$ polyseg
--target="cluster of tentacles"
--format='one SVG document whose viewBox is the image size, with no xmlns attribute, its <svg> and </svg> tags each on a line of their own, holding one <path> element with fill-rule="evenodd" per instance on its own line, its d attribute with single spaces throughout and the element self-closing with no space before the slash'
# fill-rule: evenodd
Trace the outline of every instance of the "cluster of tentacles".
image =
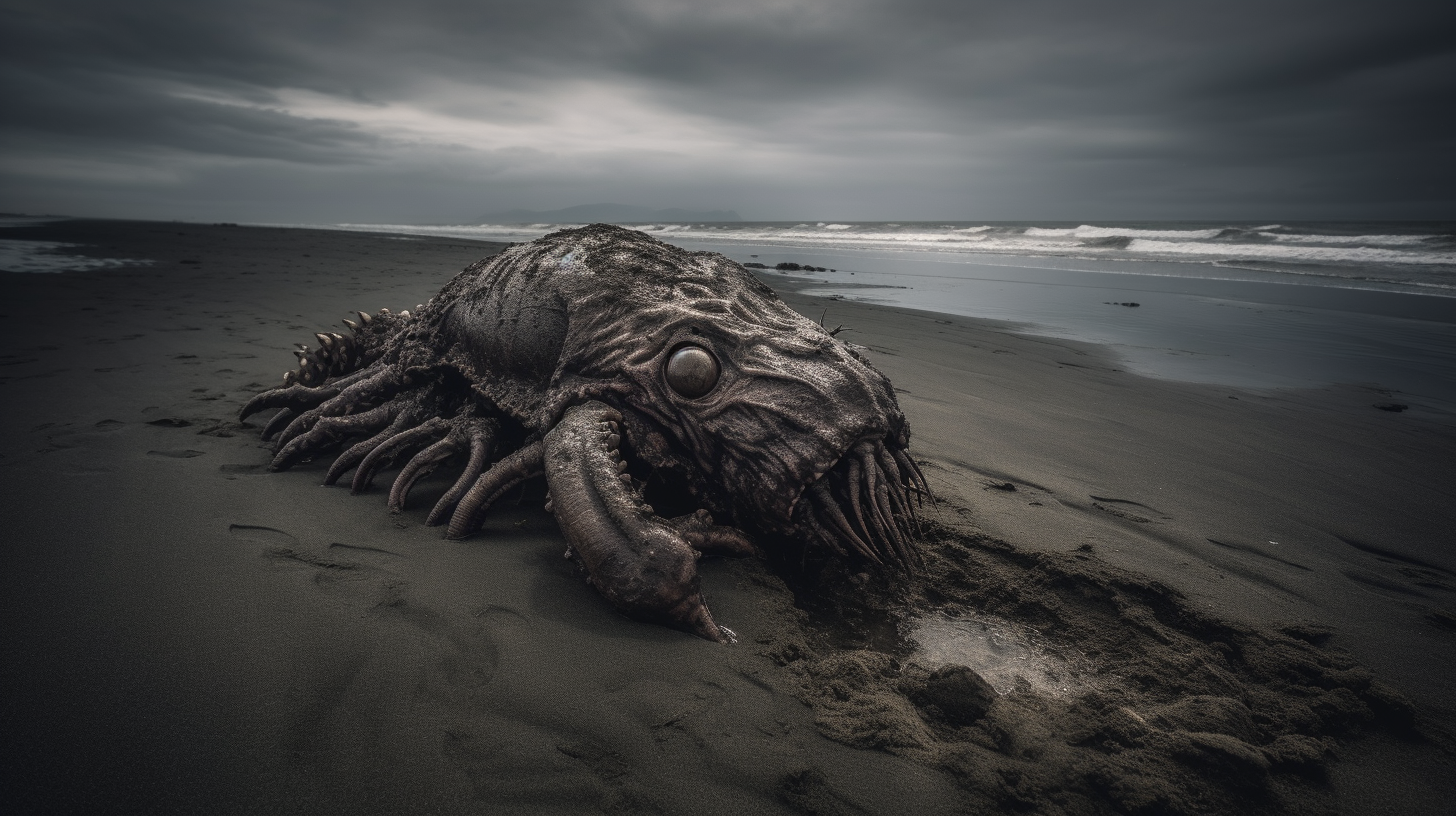
<svg viewBox="0 0 1456 816">
<path fill-rule="evenodd" d="M 453 458 L 465 457 L 464 469 L 452 487 L 439 499 L 426 520 L 431 526 L 447 523 L 449 537 L 466 537 L 480 528 L 486 510 L 502 493 L 543 472 L 540 441 L 525 446 L 490 467 L 502 437 L 500 421 L 480 414 L 466 396 L 433 378 L 414 379 L 393 365 L 377 364 L 381 337 L 387 337 L 413 316 L 406 310 L 394 316 L 387 309 L 374 316 L 360 312 L 360 322 L 344 321 L 354 335 L 318 334 L 320 349 L 299 348 L 300 368 L 284 375 L 284 386 L 255 395 L 241 410 L 240 420 L 269 409 L 280 409 L 265 426 L 261 438 L 274 441 L 275 453 L 269 469 L 280 472 L 331 449 L 348 440 L 356 440 L 337 456 L 323 482 L 331 486 L 352 469 L 351 491 L 357 493 L 370 488 L 378 472 L 409 456 L 390 489 L 388 505 L 391 512 L 401 512 L 413 485 Z"/>
<path fill-rule="evenodd" d="M 914 540 L 921 530 L 917 512 L 930 493 L 923 475 L 904 447 L 879 440 L 860 442 L 844 455 L 834 468 L 808 487 L 795 509 L 794 519 L 799 528 L 809 532 L 820 544 L 840 557 L 849 557 L 852 552 L 878 565 L 898 567 L 911 573 L 922 563 Z"/>
</svg>

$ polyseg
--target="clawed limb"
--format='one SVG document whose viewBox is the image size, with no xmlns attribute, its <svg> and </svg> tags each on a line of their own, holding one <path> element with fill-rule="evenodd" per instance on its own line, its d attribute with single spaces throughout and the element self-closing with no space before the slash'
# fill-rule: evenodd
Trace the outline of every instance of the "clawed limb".
<svg viewBox="0 0 1456 816">
<path fill-rule="evenodd" d="M 735 641 L 733 632 L 715 623 L 700 591 L 696 563 L 700 554 L 686 539 L 694 536 L 704 543 L 726 544 L 730 550 L 742 547 L 727 534 L 715 533 L 706 519 L 697 515 L 679 526 L 658 517 L 633 489 L 620 468 L 620 413 L 606 405 L 595 401 L 571 407 L 544 439 L 544 467 L 552 497 L 552 509 L 569 544 L 588 573 L 590 582 L 625 615 L 690 631 L 706 639 L 727 643 Z"/>
<path fill-rule="evenodd" d="M 314 385 L 293 381 L 253 398 L 241 411 L 244 418 L 263 410 L 279 409 L 264 429 L 264 437 L 278 437 L 271 469 L 281 471 L 352 439 L 328 470 L 324 483 L 333 484 L 353 469 L 352 491 L 366 490 L 378 472 L 400 458 L 409 457 L 390 487 L 389 511 L 400 513 L 414 484 L 451 460 L 466 459 L 459 477 L 431 509 L 426 524 L 448 524 L 447 537 L 460 539 L 479 531 L 492 505 L 512 488 L 545 474 L 555 502 L 548 500 L 572 552 L 589 574 L 589 581 L 622 612 L 636 618 L 667 624 L 718 642 L 733 642 L 735 634 L 715 623 L 699 589 L 696 561 L 704 554 L 742 556 L 758 553 L 753 543 L 737 529 L 715 525 L 706 510 L 667 520 L 656 515 L 634 486 L 619 452 L 621 414 L 603 403 L 590 402 L 570 408 L 556 427 L 492 464 L 500 432 L 499 420 L 475 415 L 477 408 L 449 401 L 429 382 L 410 382 L 392 366 L 376 366 Z M 883 513 L 903 512 L 897 495 L 881 494 L 870 482 L 863 499 L 889 508 Z M 888 454 L 877 466 L 902 470 Z"/>
</svg>

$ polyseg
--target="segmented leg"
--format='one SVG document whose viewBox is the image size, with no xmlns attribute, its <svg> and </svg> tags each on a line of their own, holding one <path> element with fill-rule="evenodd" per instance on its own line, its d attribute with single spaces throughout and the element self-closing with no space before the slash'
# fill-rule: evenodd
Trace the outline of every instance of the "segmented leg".
<svg viewBox="0 0 1456 816">
<path fill-rule="evenodd" d="M 351 486 L 351 492 L 356 494 L 370 487 L 376 472 L 402 453 L 425 446 L 447 433 L 450 428 L 449 422 L 443 418 L 435 417 L 421 425 L 398 433 L 372 449 L 359 465 Z M 417 417 L 411 416 L 412 422 L 418 422 Z"/>
<path fill-rule="evenodd" d="M 289 424 L 297 415 L 291 408 L 283 408 L 276 413 L 268 422 L 265 426 L 260 437 L 263 441 L 267 441 Z"/>
<path fill-rule="evenodd" d="M 453 486 L 439 500 L 425 521 L 427 526 L 436 526 L 444 523 L 448 520 L 458 504 L 488 465 L 490 458 L 494 451 L 494 438 L 472 436 L 470 443 L 470 456 L 466 466 Z"/>
<path fill-rule="evenodd" d="M 463 538 L 478 530 L 488 509 L 503 493 L 527 480 L 544 474 L 543 445 L 539 440 L 520 449 L 494 465 L 480 476 L 461 500 L 450 520 L 447 537 L 453 539 Z"/>
<path fill-rule="evenodd" d="M 295 384 L 263 392 L 254 397 L 240 410 L 239 421 L 243 421 L 253 414 L 273 408 L 283 408 L 292 410 L 296 413 L 313 408 L 338 395 L 342 388 L 333 383 L 316 388 Z"/>
<path fill-rule="evenodd" d="M 416 424 L 418 420 L 413 414 L 401 413 L 391 424 L 382 431 L 352 446 L 337 457 L 330 467 L 324 481 L 324 485 L 333 485 L 347 471 L 364 461 L 368 455 L 380 446 L 398 434 Z"/>
<path fill-rule="evenodd" d="M 713 516 L 708 511 L 700 509 L 692 513 L 666 520 L 693 549 L 704 555 L 717 555 L 733 557 L 744 557 L 760 555 L 758 549 L 738 528 L 713 524 Z"/>
<path fill-rule="evenodd" d="M 316 407 L 339 394 L 344 388 L 373 374 L 370 370 L 360 370 L 315 387 L 293 383 L 261 393 L 250 400 L 240 412 L 239 421 L 244 421 L 253 414 L 272 408 L 283 408 L 266 425 L 261 438 L 266 441 L 287 425 L 291 418 Z"/>
<path fill-rule="evenodd" d="M 363 406 L 373 404 L 389 398 L 399 391 L 402 386 L 400 375 L 390 369 L 386 369 L 366 379 L 348 386 L 335 396 L 313 409 L 303 413 L 290 423 L 279 438 L 279 448 L 288 444 L 295 438 L 307 432 L 324 417 L 344 415 L 352 412 Z"/>
<path fill-rule="evenodd" d="M 917 494 L 917 500 L 921 500 L 925 497 L 929 497 L 933 504 L 935 500 L 929 489 L 923 474 L 905 450 L 897 448 L 891 451 L 894 458 L 905 473 L 912 481 L 913 488 Z"/>
<path fill-rule="evenodd" d="M 377 432 L 395 420 L 401 408 L 393 404 L 386 404 L 359 414 L 323 417 L 307 432 L 294 438 L 281 448 L 270 464 L 270 469 L 276 471 L 285 470 L 302 459 L 317 452 L 346 435 Z"/>
<path fill-rule="evenodd" d="M 836 532 L 845 540 L 861 555 L 877 564 L 883 565 L 883 561 L 873 548 L 860 538 L 842 512 L 828 485 L 821 480 L 808 487 L 806 496 L 811 499 L 812 518 L 816 519 Z"/>
<path fill-rule="evenodd" d="M 397 513 L 402 511 L 409 492 L 418 480 L 427 476 L 453 455 L 468 449 L 472 450 L 471 462 L 478 458 L 474 451 L 479 450 L 479 465 L 470 481 L 465 482 L 461 495 L 479 474 L 488 460 L 499 424 L 493 419 L 468 418 L 463 420 L 456 420 L 455 425 L 447 436 L 419 453 L 402 468 L 391 489 L 388 505 L 390 512 Z"/>
</svg>

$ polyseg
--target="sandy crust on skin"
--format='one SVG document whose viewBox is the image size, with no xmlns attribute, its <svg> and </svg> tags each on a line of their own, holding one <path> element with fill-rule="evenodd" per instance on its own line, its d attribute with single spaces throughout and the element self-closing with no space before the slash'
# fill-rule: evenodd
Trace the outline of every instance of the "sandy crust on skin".
<svg viewBox="0 0 1456 816">
<path fill-rule="evenodd" d="M 464 241 L 187 224 L 74 222 L 5 232 L 15 238 L 85 243 L 96 256 L 154 259 L 152 267 L 57 275 L 6 275 L 0 356 L 0 483 L 6 559 L 4 621 L 7 791 L 25 809 L 64 812 L 820 813 L 1091 812 L 1436 812 L 1456 794 L 1449 771 L 1456 589 L 1453 416 L 1420 408 L 1397 414 L 1370 407 L 1390 398 L 1355 385 L 1308 392 L 1260 393 L 1158 382 L 1127 374 L 1094 347 L 1017 335 L 995 324 L 795 295 L 791 283 L 768 275 L 799 311 L 838 324 L 893 381 L 913 429 L 912 451 L 943 501 L 929 516 L 926 579 L 899 594 L 863 592 L 849 575 L 805 611 L 779 576 L 754 561 L 704 560 L 700 571 L 715 617 L 743 638 L 731 649 L 617 615 L 566 559 L 540 483 L 498 508 L 477 538 L 448 542 L 423 517 L 454 477 L 443 471 L 420 484 L 402 516 L 388 515 L 383 488 L 352 498 L 347 487 L 321 488 L 327 461 L 268 475 L 255 421 L 235 423 L 237 407 L 291 364 L 290 348 L 358 309 L 411 308 L 492 247 Z M 898 618 L 975 614 L 1013 622 L 1066 666 L 1069 693 L 990 688 L 965 671 L 925 666 L 892 634 Z"/>
</svg>

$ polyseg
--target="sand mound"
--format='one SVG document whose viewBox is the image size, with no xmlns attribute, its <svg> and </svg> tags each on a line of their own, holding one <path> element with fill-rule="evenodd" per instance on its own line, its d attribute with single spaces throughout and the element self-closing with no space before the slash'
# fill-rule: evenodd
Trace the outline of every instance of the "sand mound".
<svg viewBox="0 0 1456 816">
<path fill-rule="evenodd" d="M 898 754 L 951 773 L 972 797 L 990 806 L 1041 813 L 1252 813 L 1321 811 L 1331 806 L 1324 769 L 1345 739 L 1373 729 L 1422 740 L 1411 704 L 1341 652 L 1321 648 L 1327 631 L 1294 624 L 1272 632 L 1229 623 L 1200 612 L 1169 587 L 1102 563 L 1089 548 L 1068 554 L 1029 553 L 997 540 L 930 525 L 925 578 L 869 603 L 852 578 L 813 616 L 822 625 L 807 643 L 791 637 L 768 644 L 771 654 L 798 675 L 801 697 L 815 709 L 820 732 L 841 743 Z M 969 667 L 948 663 L 932 669 L 913 641 L 885 649 L 885 621 L 898 619 L 903 632 L 925 616 L 986 621 L 1015 619 L 1038 633 L 1025 647 L 1071 675 L 1049 693 L 1025 677 L 1003 694 Z M 834 812 L 833 802 L 815 800 L 812 779 L 794 779 L 784 795 L 807 812 Z"/>
</svg>

